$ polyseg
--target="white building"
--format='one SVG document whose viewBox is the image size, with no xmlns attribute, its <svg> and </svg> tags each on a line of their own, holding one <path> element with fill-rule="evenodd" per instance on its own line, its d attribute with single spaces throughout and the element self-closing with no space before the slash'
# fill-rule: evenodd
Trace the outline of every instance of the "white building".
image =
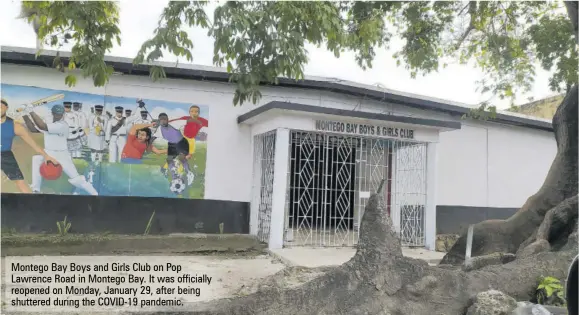
<svg viewBox="0 0 579 315">
<path fill-rule="evenodd" d="M 228 74 L 221 68 L 165 63 L 167 79 L 152 83 L 146 66 L 132 66 L 130 58 L 106 58 L 117 72 L 104 87 L 97 87 L 80 75 L 74 88 L 66 87 L 62 73 L 50 68 L 52 52 L 46 52 L 36 60 L 33 49 L 2 47 L 2 83 L 116 96 L 138 97 L 178 102 L 193 102 L 209 106 L 211 134 L 208 141 L 205 186 L 205 200 L 241 202 L 247 204 L 248 231 L 275 248 L 286 246 L 334 246 L 351 245 L 356 242 L 358 225 L 366 200 L 385 179 L 384 199 L 405 245 L 433 247 L 436 233 L 454 233 L 468 224 L 491 218 L 507 218 L 541 186 L 557 150 L 551 122 L 501 111 L 493 121 L 477 121 L 461 118 L 470 108 L 463 104 L 393 91 L 341 80 L 314 77 L 298 82 L 281 78 L 279 86 L 263 86 L 260 103 L 233 107 L 232 100 L 235 86 L 227 82 Z"/>
</svg>

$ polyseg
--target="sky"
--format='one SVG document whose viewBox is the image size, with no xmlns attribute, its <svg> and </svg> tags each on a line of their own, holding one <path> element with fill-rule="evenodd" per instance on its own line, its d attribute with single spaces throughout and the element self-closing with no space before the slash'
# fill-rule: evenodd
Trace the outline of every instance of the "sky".
<svg viewBox="0 0 579 315">
<path fill-rule="evenodd" d="M 380 86 L 385 88 L 473 105 L 488 99 L 476 91 L 476 81 L 482 79 L 482 73 L 471 66 L 452 64 L 436 73 L 412 79 L 408 71 L 402 67 L 398 67 L 391 54 L 402 41 L 395 39 L 391 44 L 393 51 L 379 51 L 373 63 L 373 68 L 364 71 L 356 64 L 353 53 L 344 53 L 339 59 L 325 49 L 312 46 L 307 47 L 309 54 L 309 61 L 305 68 L 305 75 L 328 77 Z M 143 42 L 151 37 L 159 16 L 168 1 L 162 0 L 120 0 L 120 24 L 122 45 L 114 47 L 108 55 L 133 58 Z M 0 45 L 34 48 L 36 43 L 34 31 L 25 21 L 16 18 L 19 14 L 20 2 L 15 0 L 1 0 L 0 5 L 0 30 L 9 30 L 0 32 Z M 213 41 L 206 34 L 206 30 L 190 29 L 189 34 L 195 46 L 193 50 L 193 64 L 212 66 Z M 530 93 L 523 95 L 517 95 L 517 104 L 524 104 L 531 96 L 535 100 L 555 95 L 548 87 L 548 72 L 538 68 L 534 85 Z M 509 105 L 508 101 L 495 100 L 494 104 L 500 109 L 506 109 Z M 166 56 L 160 60 L 171 62 L 178 60 L 172 56 Z M 184 59 L 178 62 L 185 63 Z"/>
</svg>

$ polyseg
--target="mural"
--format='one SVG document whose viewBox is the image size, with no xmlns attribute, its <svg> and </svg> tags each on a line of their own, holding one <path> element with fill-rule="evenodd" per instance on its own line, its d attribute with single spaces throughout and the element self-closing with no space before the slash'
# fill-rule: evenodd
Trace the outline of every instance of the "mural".
<svg viewBox="0 0 579 315">
<path fill-rule="evenodd" d="M 208 126 L 208 107 L 189 103 L 180 103 L 157 100 L 107 96 L 47 89 L 34 87 L 1 84 L 2 96 L 2 123 L 1 137 L 2 193 L 30 193 L 119 196 L 173 197 L 181 198 L 200 199 L 204 197 L 204 187 Z"/>
</svg>

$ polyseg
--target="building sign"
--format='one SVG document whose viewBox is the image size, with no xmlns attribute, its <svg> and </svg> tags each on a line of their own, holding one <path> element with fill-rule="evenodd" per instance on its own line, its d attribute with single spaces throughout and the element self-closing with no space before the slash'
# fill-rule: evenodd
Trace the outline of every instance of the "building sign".
<svg viewBox="0 0 579 315">
<path fill-rule="evenodd" d="M 315 130 L 320 131 L 338 133 L 353 135 L 363 136 L 386 137 L 409 139 L 414 139 L 415 130 L 406 128 L 391 127 L 375 125 L 350 123 L 336 121 L 322 120 L 315 120 Z"/>
</svg>

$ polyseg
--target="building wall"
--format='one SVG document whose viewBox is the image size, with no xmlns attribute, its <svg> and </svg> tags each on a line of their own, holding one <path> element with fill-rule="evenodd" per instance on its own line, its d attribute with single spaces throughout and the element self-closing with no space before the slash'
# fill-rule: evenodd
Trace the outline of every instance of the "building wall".
<svg viewBox="0 0 579 315">
<path fill-rule="evenodd" d="M 2 83 L 125 97 L 157 99 L 175 102 L 202 104 L 209 106 L 210 126 L 210 138 L 207 145 L 207 157 L 204 199 L 209 199 L 247 202 L 251 201 L 252 155 L 252 136 L 272 129 L 272 121 L 254 127 L 237 124 L 236 118 L 247 111 L 272 101 L 286 101 L 304 104 L 415 117 L 457 121 L 461 118 L 441 113 L 423 111 L 396 105 L 380 103 L 363 98 L 322 91 L 264 87 L 262 92 L 263 97 L 257 105 L 250 104 L 234 107 L 232 103 L 234 86 L 223 83 L 168 79 L 153 83 L 148 77 L 121 75 L 112 76 L 109 83 L 103 87 L 94 87 L 91 81 L 79 78 L 75 88 L 68 88 L 64 83 L 64 75 L 48 68 L 2 64 Z M 521 206 L 527 198 L 540 187 L 556 152 L 553 133 L 523 128 L 462 120 L 463 127 L 459 130 L 442 132 L 439 139 L 438 154 L 437 204 L 445 209 L 463 207 L 461 211 L 469 211 L 466 207 L 481 208 L 498 207 L 512 210 Z"/>
<path fill-rule="evenodd" d="M 466 229 L 468 225 L 488 219 L 506 219 L 522 206 L 528 198 L 541 187 L 557 151 L 554 133 L 531 129 L 487 123 L 464 122 L 461 130 L 440 133 L 437 186 L 437 230 L 438 234 L 451 233 L 460 233 Z"/>
</svg>

